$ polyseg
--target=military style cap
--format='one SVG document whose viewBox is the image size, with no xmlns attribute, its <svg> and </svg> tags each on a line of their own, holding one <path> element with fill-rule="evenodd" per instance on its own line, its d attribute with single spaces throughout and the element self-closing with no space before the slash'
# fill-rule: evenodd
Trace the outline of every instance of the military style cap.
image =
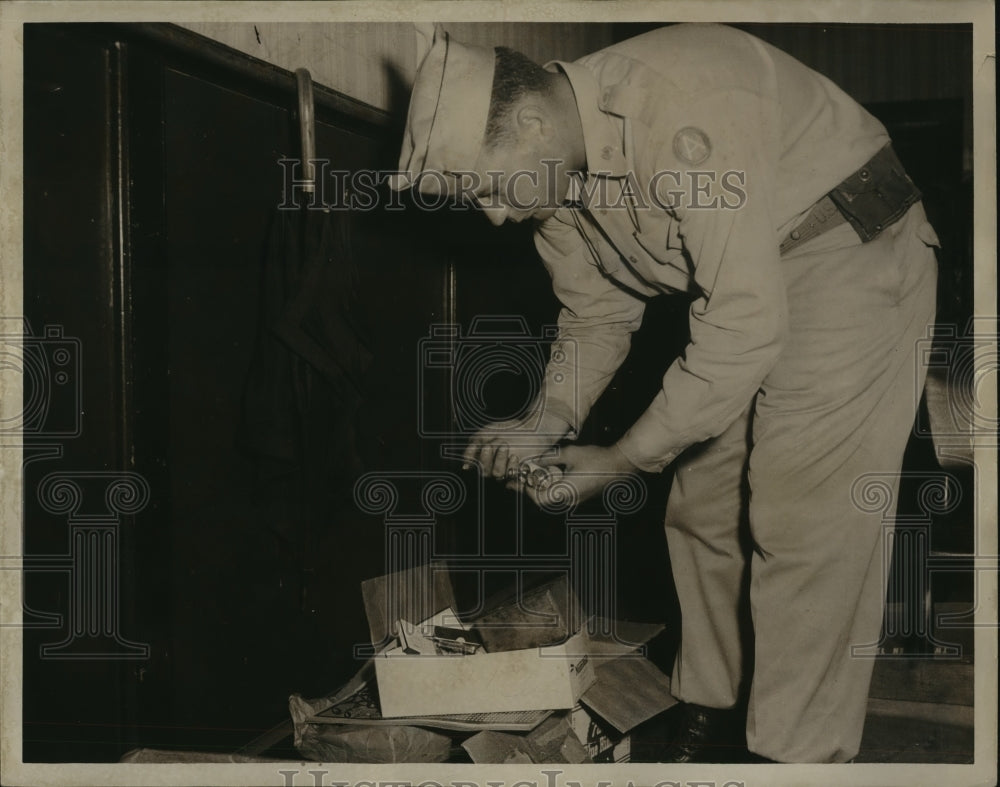
<svg viewBox="0 0 1000 787">
<path fill-rule="evenodd" d="M 439 24 L 433 26 L 417 24 L 425 53 L 418 67 L 411 97 L 398 168 L 403 174 L 390 178 L 390 187 L 396 190 L 411 188 L 422 172 L 440 173 L 444 176 L 420 177 L 420 191 L 436 191 L 453 188 L 447 173 L 472 169 L 482 146 L 487 123 L 495 64 L 495 55 L 492 48 L 462 44 L 449 36 Z"/>
</svg>

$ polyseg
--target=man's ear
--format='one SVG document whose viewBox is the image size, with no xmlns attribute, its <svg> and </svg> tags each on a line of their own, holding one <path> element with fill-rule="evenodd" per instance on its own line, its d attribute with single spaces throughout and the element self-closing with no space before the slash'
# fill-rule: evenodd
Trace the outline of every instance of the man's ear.
<svg viewBox="0 0 1000 787">
<path fill-rule="evenodd" d="M 534 101 L 529 101 L 522 104 L 515 112 L 515 120 L 520 136 L 530 137 L 535 136 L 541 138 L 546 138 L 551 135 L 553 128 L 552 119 L 544 106 Z"/>
</svg>

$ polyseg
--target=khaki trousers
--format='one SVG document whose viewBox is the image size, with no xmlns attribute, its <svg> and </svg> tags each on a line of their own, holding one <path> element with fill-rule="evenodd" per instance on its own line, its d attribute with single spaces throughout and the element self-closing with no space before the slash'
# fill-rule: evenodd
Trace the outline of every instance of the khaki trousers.
<svg viewBox="0 0 1000 787">
<path fill-rule="evenodd" d="M 680 456 L 667 507 L 666 533 L 682 615 L 681 645 L 673 673 L 673 693 L 682 700 L 722 709 L 737 704 L 744 681 L 749 683 L 747 738 L 750 751 L 784 762 L 843 762 L 856 756 L 862 734 L 873 659 L 852 656 L 850 647 L 875 644 L 879 636 L 885 596 L 885 528 L 881 514 L 864 513 L 852 500 L 852 485 L 866 473 L 898 474 L 923 382 L 915 363 L 917 343 L 934 319 L 936 282 L 935 237 L 920 203 L 873 241 L 862 245 L 848 224 L 840 225 L 783 257 L 791 326 L 786 347 L 752 404 L 726 432 Z M 745 625 L 747 596 L 752 632 Z"/>
</svg>

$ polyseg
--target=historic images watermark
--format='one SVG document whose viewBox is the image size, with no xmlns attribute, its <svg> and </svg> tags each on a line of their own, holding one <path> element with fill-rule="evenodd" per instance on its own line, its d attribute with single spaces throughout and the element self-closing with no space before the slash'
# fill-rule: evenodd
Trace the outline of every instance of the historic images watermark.
<svg viewBox="0 0 1000 787">
<path fill-rule="evenodd" d="M 2 317 L 0 321 L 0 376 L 12 383 L 18 378 L 23 391 L 21 404 L 10 411 L 0 411 L 0 444 L 58 440 L 80 435 L 80 407 L 82 392 L 80 339 L 66 335 L 61 325 L 47 325 L 38 333 L 34 332 L 26 319 L 18 317 Z"/>
<path fill-rule="evenodd" d="M 65 521 L 68 545 L 64 552 L 0 555 L 0 570 L 16 571 L 22 575 L 22 600 L 19 619 L 0 619 L 0 626 L 52 630 L 60 639 L 41 645 L 39 657 L 44 660 L 96 660 L 147 659 L 150 645 L 129 639 L 122 630 L 120 529 L 148 504 L 152 493 L 146 479 L 135 472 L 63 469 L 47 473 L 34 488 L 22 490 L 37 501 L 36 515 Z M 4 383 L 22 391 L 20 402 L 4 399 L 5 410 L 0 411 L 0 449 L 21 450 L 23 465 L 61 457 L 66 442 L 82 436 L 83 388 L 82 343 L 59 325 L 47 325 L 36 334 L 27 320 L 21 317 L 0 317 L 0 373 Z M 66 605 L 60 610 L 35 610 L 24 599 L 24 579 L 29 575 L 59 574 L 65 576 Z"/>
<path fill-rule="evenodd" d="M 537 506 L 565 531 L 561 547 L 542 553 L 526 546 L 535 503 L 526 495 L 504 495 L 501 486 L 511 478 L 494 478 L 466 456 L 469 439 L 494 432 L 501 441 L 509 429 L 516 433 L 522 466 L 530 466 L 530 458 L 551 451 L 566 432 L 553 433 L 542 414 L 548 396 L 575 412 L 578 405 L 576 367 L 578 347 L 551 325 L 533 333 L 523 317 L 512 315 L 481 315 L 466 325 L 447 323 L 431 325 L 427 335 L 417 343 L 417 438 L 435 443 L 444 464 L 440 470 L 374 471 L 360 477 L 354 487 L 354 506 L 363 513 L 380 518 L 385 534 L 385 574 L 410 583 L 406 595 L 423 599 L 417 608 L 430 608 L 434 571 L 458 572 L 466 579 L 478 578 L 479 602 L 486 601 L 486 576 L 511 576 L 519 592 L 529 577 L 562 576 L 569 593 L 587 608 L 587 620 L 565 620 L 572 632 L 586 624 L 590 633 L 615 638 L 616 574 L 619 520 L 642 509 L 648 498 L 645 480 L 636 474 L 603 478 L 602 493 L 584 506 L 574 486 L 557 474 L 547 484 Z M 514 549 L 494 550 L 487 532 L 487 507 L 495 515 L 499 507 L 506 507 Z M 469 548 L 459 554 L 444 551 L 438 531 L 444 519 L 461 518 Z M 402 611 L 396 594 L 387 593 L 383 619 L 395 621 Z M 505 410 L 498 412 L 493 393 L 513 387 L 519 393 L 504 402 Z M 366 644 L 355 648 L 358 658 L 371 655 L 372 647 Z M 529 617 L 538 611 L 525 608 Z"/>
<path fill-rule="evenodd" d="M 934 521 L 957 510 L 963 495 L 962 487 L 955 475 L 944 471 L 901 471 L 890 473 L 871 472 L 858 477 L 851 488 L 852 503 L 859 510 L 881 518 L 882 564 L 881 569 L 891 596 L 897 599 L 896 607 L 888 606 L 878 642 L 851 644 L 851 655 L 858 658 L 926 659 L 930 657 L 958 659 L 963 655 L 961 644 L 944 639 L 940 620 L 936 620 L 931 601 L 933 575 L 955 570 L 952 557 L 933 554 L 931 537 Z M 905 483 L 916 489 L 916 511 L 903 516 L 896 515 L 900 484 Z M 908 642 L 907 648 L 897 646 L 902 641 Z M 893 571 L 894 556 L 897 564 Z"/>
<path fill-rule="evenodd" d="M 380 616 L 385 621 L 398 621 L 407 605 L 417 609 L 433 610 L 437 574 L 458 574 L 478 579 L 478 604 L 487 601 L 485 578 L 494 572 L 514 576 L 518 606 L 538 621 L 523 626 L 552 624 L 537 610 L 524 606 L 522 592 L 526 578 L 543 574 L 562 577 L 570 594 L 585 606 L 585 619 L 578 619 L 570 608 L 565 623 L 571 632 L 586 624 L 589 635 L 601 635 L 638 650 L 642 644 L 629 642 L 614 629 L 617 600 L 617 554 L 620 517 L 637 512 L 648 500 L 645 481 L 637 475 L 609 477 L 600 500 L 583 510 L 571 484 L 555 481 L 547 492 L 546 512 L 562 518 L 566 536 L 562 551 L 536 552 L 523 548 L 527 497 L 518 494 L 511 519 L 519 548 L 513 552 L 495 552 L 486 547 L 485 486 L 490 481 L 477 474 L 472 495 L 466 493 L 466 484 L 456 472 L 408 472 L 370 472 L 359 479 L 354 488 L 355 506 L 366 514 L 381 517 L 385 535 L 385 573 L 390 579 Z M 480 549 L 458 555 L 441 550 L 437 532 L 443 518 L 455 515 L 461 509 L 474 524 Z M 390 638 L 382 642 L 355 646 L 355 657 L 367 658 L 391 643 Z M 461 446 L 449 446 L 445 451 L 456 456 Z"/>
<path fill-rule="evenodd" d="M 595 210 L 637 209 L 738 210 L 748 204 L 747 172 L 735 169 L 721 171 L 708 169 L 657 170 L 643 184 L 632 170 L 620 176 L 607 171 L 580 172 L 567 170 L 558 160 L 543 160 L 540 169 L 441 172 L 429 169 L 416 174 L 400 170 L 335 169 L 329 159 L 312 159 L 314 179 L 303 178 L 302 160 L 282 157 L 277 161 L 282 173 L 282 199 L 277 208 L 293 211 L 302 207 L 321 210 L 370 211 L 380 208 L 396 212 L 408 208 L 398 187 L 406 185 L 412 206 L 426 210 L 479 208 L 487 210 L 506 207 L 522 213 L 564 206 Z M 555 184 L 572 183 L 567 194 L 554 191 Z"/>
<path fill-rule="evenodd" d="M 299 768 L 277 770 L 281 787 L 564 787 L 581 787 L 582 782 L 564 778 L 565 772 L 559 769 L 540 770 L 541 779 L 514 779 L 509 782 L 501 779 L 446 781 L 441 782 L 432 780 L 416 781 L 376 779 L 351 781 L 339 779 L 328 770 Z M 656 782 L 652 787 L 746 787 L 743 780 L 718 781 L 701 779 L 697 780 L 664 779 Z M 588 782 L 595 787 L 610 787 L 614 782 L 607 780 Z M 630 781 L 627 787 L 638 787 Z"/>
<path fill-rule="evenodd" d="M 917 363 L 915 367 L 914 402 L 918 403 L 925 390 L 929 400 L 927 412 L 919 408 L 914 434 L 923 437 L 933 437 L 938 448 L 948 448 L 974 440 L 981 446 L 990 445 L 996 448 L 999 423 L 995 398 L 998 371 L 998 347 L 1000 343 L 1000 320 L 997 316 L 974 315 L 963 325 L 951 323 L 936 323 L 917 343 Z"/>
<path fill-rule="evenodd" d="M 541 447 L 547 446 L 540 410 L 536 405 L 547 390 L 575 410 L 578 400 L 574 362 L 578 348 L 572 339 L 560 336 L 556 325 L 543 326 L 538 334 L 533 334 L 524 318 L 516 315 L 496 315 L 473 318 L 466 331 L 458 324 L 434 324 L 418 344 L 418 428 L 420 437 L 467 437 L 504 421 L 519 421 L 519 431 L 536 433 Z M 492 386 L 505 380 L 516 382 L 526 395 L 500 414 L 492 410 L 488 392 Z M 437 393 L 443 393 L 449 407 L 441 408 Z"/>
<path fill-rule="evenodd" d="M 882 570 L 889 600 L 879 641 L 851 644 L 852 656 L 900 659 L 959 659 L 967 656 L 958 631 L 995 626 L 995 622 L 977 622 L 975 613 L 986 597 L 980 580 L 998 571 L 998 556 L 984 546 L 984 532 L 974 514 L 978 488 L 984 482 L 979 465 L 998 448 L 997 418 L 995 396 L 997 371 L 998 317 L 975 314 L 963 324 L 937 322 L 916 343 L 912 398 L 915 415 L 912 437 L 930 442 L 938 466 L 892 472 L 873 472 L 858 476 L 850 492 L 855 508 L 882 519 Z M 969 580 L 973 596 L 967 609 L 936 605 L 934 581 L 947 578 Z M 966 545 L 959 550 L 934 548 L 938 534 L 958 528 L 966 532 Z"/>
</svg>

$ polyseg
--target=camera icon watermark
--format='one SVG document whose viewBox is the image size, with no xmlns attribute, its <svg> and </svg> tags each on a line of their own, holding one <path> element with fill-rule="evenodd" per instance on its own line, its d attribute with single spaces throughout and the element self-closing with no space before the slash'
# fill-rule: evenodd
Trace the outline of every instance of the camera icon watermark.
<svg viewBox="0 0 1000 787">
<path fill-rule="evenodd" d="M 4 380 L 4 387 L 18 378 L 23 391 L 20 407 L 4 401 L 0 413 L 0 439 L 12 437 L 21 439 L 66 438 L 79 436 L 81 429 L 81 348 L 79 339 L 64 335 L 62 326 L 46 325 L 40 335 L 34 335 L 27 320 L 22 318 L 0 318 L 0 374 Z"/>
<path fill-rule="evenodd" d="M 917 343 L 917 383 L 926 372 L 926 386 L 915 385 L 915 392 L 918 400 L 922 390 L 926 390 L 927 404 L 926 416 L 919 408 L 915 429 L 916 436 L 932 436 L 938 440 L 970 440 L 974 438 L 996 439 L 998 424 L 996 401 L 998 322 L 996 317 L 972 317 L 962 331 L 957 325 L 934 325 Z"/>
<path fill-rule="evenodd" d="M 455 324 L 439 324 L 431 326 L 430 334 L 419 342 L 418 397 L 418 429 L 421 437 L 472 435 L 497 422 L 517 422 L 520 430 L 540 434 L 542 409 L 539 405 L 544 395 L 552 393 L 575 412 L 577 401 L 574 370 L 571 361 L 575 356 L 575 342 L 560 337 L 557 326 L 544 326 L 539 335 L 533 335 L 524 317 L 500 315 L 478 317 L 471 321 L 467 334 Z M 447 406 L 441 407 L 442 395 Z"/>
</svg>

